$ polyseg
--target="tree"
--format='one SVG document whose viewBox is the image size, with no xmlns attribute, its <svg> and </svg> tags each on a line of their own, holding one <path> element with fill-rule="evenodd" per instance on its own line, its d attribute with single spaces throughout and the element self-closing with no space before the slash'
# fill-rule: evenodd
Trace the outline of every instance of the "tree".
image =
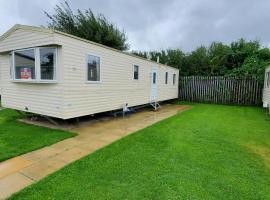
<svg viewBox="0 0 270 200">
<path fill-rule="evenodd" d="M 123 30 L 122 33 L 115 25 L 110 22 L 101 14 L 99 14 L 96 17 L 90 8 L 84 12 L 78 9 L 77 13 L 73 13 L 68 3 L 66 1 L 58 5 L 54 8 L 55 14 L 51 15 L 46 12 L 45 13 L 50 20 L 48 23 L 48 27 L 57 30 L 92 41 L 114 48 L 120 50 L 128 50 L 127 38 Z"/>
<path fill-rule="evenodd" d="M 149 58 L 154 61 L 157 61 L 157 57 L 159 57 L 160 63 L 167 64 L 173 67 L 179 68 L 180 72 L 180 76 L 202 75 L 211 76 L 236 76 L 240 78 L 255 78 L 260 81 L 263 81 L 264 75 L 265 67 L 270 64 L 270 52 L 269 48 L 262 48 L 259 41 L 256 40 L 252 41 L 247 41 L 243 39 L 238 40 L 228 45 L 220 42 L 214 42 L 208 47 L 202 46 L 197 48 L 193 51 L 189 53 L 185 53 L 178 49 L 171 49 L 158 51 L 142 52 L 132 52 L 135 54 L 142 57 Z"/>
<path fill-rule="evenodd" d="M 227 45 L 223 44 L 220 42 L 213 42 L 209 47 L 208 49 L 209 65 L 210 74 L 208 75 L 223 75 L 227 73 L 228 69 L 227 70 L 228 62 L 228 54 L 229 56 L 232 52 L 231 48 Z"/>
</svg>

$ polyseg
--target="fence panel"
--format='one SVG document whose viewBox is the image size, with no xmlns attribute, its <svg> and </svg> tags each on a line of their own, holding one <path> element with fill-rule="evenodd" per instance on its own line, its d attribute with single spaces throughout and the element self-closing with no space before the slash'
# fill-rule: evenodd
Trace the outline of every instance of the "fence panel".
<svg viewBox="0 0 270 200">
<path fill-rule="evenodd" d="M 179 77 L 179 99 L 185 101 L 201 102 L 212 103 L 231 104 L 244 105 L 262 105 L 262 97 L 263 85 L 255 79 L 240 79 L 232 77 L 208 76 L 185 76 L 183 77 Z"/>
</svg>

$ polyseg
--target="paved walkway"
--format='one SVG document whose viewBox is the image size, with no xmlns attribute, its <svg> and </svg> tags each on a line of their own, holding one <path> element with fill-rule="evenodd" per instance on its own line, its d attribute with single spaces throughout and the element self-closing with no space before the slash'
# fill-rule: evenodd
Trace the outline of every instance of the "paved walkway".
<svg viewBox="0 0 270 200">
<path fill-rule="evenodd" d="M 12 194 L 54 172 L 68 164 L 85 156 L 111 143 L 140 129 L 144 128 L 161 120 L 169 117 L 189 108 L 188 106 L 168 105 L 163 105 L 161 110 L 156 112 L 150 111 L 142 111 L 131 115 L 125 118 L 114 118 L 99 120 L 94 122 L 84 123 L 76 128 L 72 129 L 73 132 L 77 132 L 78 136 L 64 140 L 50 146 L 37 150 L 22 155 L 5 161 L 0 164 L 0 199 L 4 199 Z"/>
</svg>

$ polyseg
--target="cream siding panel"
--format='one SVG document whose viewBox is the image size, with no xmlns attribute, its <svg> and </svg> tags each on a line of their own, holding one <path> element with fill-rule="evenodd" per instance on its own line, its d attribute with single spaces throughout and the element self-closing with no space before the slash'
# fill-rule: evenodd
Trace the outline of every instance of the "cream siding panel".
<svg viewBox="0 0 270 200">
<path fill-rule="evenodd" d="M 151 81 L 150 77 L 151 67 L 156 66 L 158 67 L 157 81 L 158 85 L 158 101 L 160 101 L 177 98 L 178 94 L 178 70 L 173 68 L 161 65 L 105 48 L 68 37 L 57 34 L 56 39 L 57 43 L 62 45 L 63 50 L 64 80 L 63 78 L 64 92 L 65 118 L 69 118 L 97 113 L 122 108 L 122 107 L 126 101 L 130 106 L 134 106 L 149 103 L 150 99 L 150 89 Z M 86 83 L 86 55 L 91 54 L 100 57 L 101 67 L 101 83 Z M 133 80 L 133 64 L 139 65 L 139 80 Z M 171 74 L 170 83 L 165 86 L 163 74 L 165 69 Z M 173 72 L 177 75 L 176 84 L 172 86 L 172 76 Z"/>
<path fill-rule="evenodd" d="M 270 88 L 265 88 L 263 92 L 263 102 L 267 102 L 270 108 Z"/>
<path fill-rule="evenodd" d="M 54 44 L 54 38 L 52 33 L 48 33 L 19 29 L 15 31 L 10 35 L 2 41 L 0 41 L 1 45 L 0 46 L 0 52 L 10 51 L 13 50 L 25 48 L 40 46 L 51 44 Z"/>
<path fill-rule="evenodd" d="M 2 61 L 2 57 L 0 54 L 0 97 L 2 93 L 3 83 L 3 81 L 2 78 L 3 80 L 2 75 L 3 66 Z"/>
</svg>

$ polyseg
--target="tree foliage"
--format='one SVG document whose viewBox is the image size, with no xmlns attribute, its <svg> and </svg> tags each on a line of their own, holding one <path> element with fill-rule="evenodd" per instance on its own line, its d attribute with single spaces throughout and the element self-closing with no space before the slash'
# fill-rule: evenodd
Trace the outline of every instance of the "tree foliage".
<svg viewBox="0 0 270 200">
<path fill-rule="evenodd" d="M 84 12 L 78 9 L 77 13 L 73 13 L 68 3 L 64 2 L 54 8 L 55 14 L 51 15 L 46 12 L 45 13 L 50 20 L 48 23 L 48 27 L 57 30 L 92 41 L 114 48 L 120 50 L 127 50 L 128 48 L 127 40 L 126 36 L 124 32 L 119 30 L 115 25 L 110 22 L 101 14 L 95 16 L 91 9 L 85 10 Z"/>
<path fill-rule="evenodd" d="M 220 76 L 234 76 L 244 78 L 255 78 L 261 81 L 264 79 L 264 72 L 265 68 L 270 62 L 270 51 L 268 48 L 264 48 L 260 45 L 259 41 L 247 41 L 243 39 L 238 40 L 228 45 L 220 42 L 213 42 L 209 47 L 201 46 L 189 53 L 185 53 L 178 49 L 171 49 L 158 51 L 142 52 L 137 52 L 133 51 L 134 54 L 156 61 L 159 56 L 159 62 L 165 64 L 175 67 L 180 69 L 180 75 L 185 76 L 195 75 Z"/>
</svg>

